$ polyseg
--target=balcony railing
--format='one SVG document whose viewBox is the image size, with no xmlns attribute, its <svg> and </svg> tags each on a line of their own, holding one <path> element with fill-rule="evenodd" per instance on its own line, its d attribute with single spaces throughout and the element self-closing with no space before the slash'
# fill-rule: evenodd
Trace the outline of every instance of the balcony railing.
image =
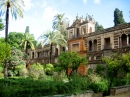
<svg viewBox="0 0 130 97">
<path fill-rule="evenodd" d="M 75 36 L 77 35 L 71 35 L 70 38 L 71 39 L 79 38 L 81 36 L 79 35 Z"/>
</svg>

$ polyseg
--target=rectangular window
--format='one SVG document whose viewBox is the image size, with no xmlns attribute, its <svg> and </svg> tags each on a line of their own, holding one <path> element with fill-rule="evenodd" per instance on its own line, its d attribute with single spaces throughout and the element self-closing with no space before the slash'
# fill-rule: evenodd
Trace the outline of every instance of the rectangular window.
<svg viewBox="0 0 130 97">
<path fill-rule="evenodd" d="M 74 43 L 76 44 L 72 44 L 72 51 L 80 51 L 80 47 L 79 43 Z"/>
</svg>

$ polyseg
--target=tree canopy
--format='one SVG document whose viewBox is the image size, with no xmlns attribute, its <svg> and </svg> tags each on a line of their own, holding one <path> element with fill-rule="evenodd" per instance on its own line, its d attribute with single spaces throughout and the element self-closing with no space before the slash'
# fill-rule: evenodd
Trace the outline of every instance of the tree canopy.
<svg viewBox="0 0 130 97">
<path fill-rule="evenodd" d="M 52 50 L 52 46 L 55 44 L 58 45 L 65 46 L 67 41 L 65 40 L 63 34 L 62 36 L 61 32 L 57 31 L 49 31 L 51 30 L 47 31 L 47 33 L 42 34 L 39 38 L 38 40 L 39 42 L 42 46 L 43 47 L 47 44 L 51 45 L 50 46 L 50 64 L 51 62 Z"/>
<path fill-rule="evenodd" d="M 20 32 L 10 32 L 8 36 L 8 42 L 11 46 L 12 47 L 16 47 L 17 49 L 21 49 L 20 45 L 18 45 L 22 42 L 20 41 L 23 40 L 24 36 L 24 34 Z"/>
<path fill-rule="evenodd" d="M 76 52 L 62 52 L 60 56 L 58 57 L 58 61 L 59 65 L 62 69 L 66 70 L 66 74 L 68 74 L 68 68 L 72 68 L 72 72 L 71 73 L 76 70 L 77 70 L 80 65 L 80 63 L 84 63 L 85 66 L 87 64 L 87 60 L 86 57 L 80 57 L 80 55 Z"/>
<path fill-rule="evenodd" d="M 2 62 L 6 59 L 10 58 L 11 56 L 11 50 L 10 45 L 5 43 L 6 42 L 0 42 L 0 62 Z"/>
<path fill-rule="evenodd" d="M 123 16 L 122 10 L 121 12 L 117 7 L 114 12 L 114 26 L 115 26 L 125 23 Z"/>
<path fill-rule="evenodd" d="M 67 41 L 68 39 L 68 34 L 66 29 L 68 26 L 69 20 L 66 16 L 65 18 L 65 13 L 61 14 L 58 14 L 54 16 L 53 24 L 52 28 L 55 30 L 56 30 L 60 31 L 62 35 L 63 35 L 65 40 Z M 67 44 L 66 43 L 66 45 L 67 45 Z"/>
<path fill-rule="evenodd" d="M 23 46 L 26 53 L 27 53 L 27 49 L 31 48 L 33 51 L 35 49 L 34 44 L 35 38 L 34 40 L 34 35 L 29 33 L 29 26 L 27 26 L 25 31 L 23 39 L 21 41 L 20 46 Z"/>
<path fill-rule="evenodd" d="M 99 30 L 103 30 L 104 29 L 103 26 L 98 24 L 98 22 L 96 22 L 95 27 L 95 31 Z"/>
<path fill-rule="evenodd" d="M 52 28 L 55 30 L 62 30 L 59 28 L 62 28 L 64 26 L 66 28 L 69 21 L 69 20 L 66 16 L 65 18 L 65 13 L 61 14 L 58 14 L 54 16 L 53 24 Z"/>
<path fill-rule="evenodd" d="M 103 59 L 107 65 L 107 76 L 110 80 L 110 88 L 112 86 L 112 82 L 114 78 L 120 75 L 124 76 L 123 77 L 127 74 L 126 73 L 130 72 L 130 54 L 121 55 L 114 53 L 116 54 L 114 54 L 109 57 L 104 57 Z M 123 73 L 124 71 L 124 75 Z"/>
</svg>

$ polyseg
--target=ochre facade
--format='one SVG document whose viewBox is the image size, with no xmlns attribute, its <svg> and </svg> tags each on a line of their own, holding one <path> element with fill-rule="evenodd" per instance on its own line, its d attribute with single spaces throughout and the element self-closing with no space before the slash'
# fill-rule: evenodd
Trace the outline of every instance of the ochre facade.
<svg viewBox="0 0 130 97">
<path fill-rule="evenodd" d="M 78 15 L 77 15 L 75 20 L 71 26 L 67 28 L 68 34 L 68 51 L 75 51 L 79 53 L 81 57 L 82 55 L 82 57 L 87 55 L 86 54 L 87 49 L 85 45 L 85 38 L 87 34 L 92 32 L 95 31 L 95 23 L 93 17 L 92 17 L 88 15 L 87 15 L 84 20 L 83 16 L 79 18 Z"/>
</svg>

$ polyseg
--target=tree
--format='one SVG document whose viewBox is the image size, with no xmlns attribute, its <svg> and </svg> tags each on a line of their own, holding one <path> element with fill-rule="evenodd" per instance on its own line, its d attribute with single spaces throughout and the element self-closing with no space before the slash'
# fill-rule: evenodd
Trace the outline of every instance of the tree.
<svg viewBox="0 0 130 97">
<path fill-rule="evenodd" d="M 24 55 L 23 52 L 22 52 L 18 49 L 14 47 L 11 48 L 11 53 L 12 57 L 10 58 L 9 59 L 9 68 L 11 72 L 12 73 L 16 75 L 17 74 L 19 74 L 19 69 L 25 67 L 26 68 L 25 60 L 23 60 Z"/>
<path fill-rule="evenodd" d="M 9 59 L 11 55 L 10 45 L 5 43 L 6 42 L 1 42 L 0 40 L 0 62 L 4 62 L 3 61 L 8 58 Z"/>
<path fill-rule="evenodd" d="M 21 49 L 20 45 L 18 45 L 22 42 L 20 41 L 24 39 L 24 34 L 19 32 L 10 32 L 8 36 L 8 42 L 11 46 L 12 47 L 16 47 L 17 49 Z"/>
<path fill-rule="evenodd" d="M 107 66 L 106 65 L 107 69 L 107 77 L 110 81 L 109 89 L 112 85 L 112 81 L 113 83 L 114 78 L 118 77 L 120 75 L 124 77 L 126 77 L 127 72 L 130 72 L 130 54 L 121 55 L 117 54 L 114 54 L 109 57 L 104 57 L 103 59 L 105 62 Z M 123 73 L 124 71 L 124 75 Z"/>
<path fill-rule="evenodd" d="M 114 54 L 109 57 L 105 57 L 104 60 L 106 62 L 107 66 L 107 76 L 110 80 L 110 85 L 109 85 L 111 88 L 113 80 L 116 76 L 117 78 L 118 70 L 122 67 L 122 63 L 121 56 L 116 54 Z"/>
<path fill-rule="evenodd" d="M 114 26 L 115 26 L 125 23 L 123 16 L 122 10 L 121 12 L 117 7 L 114 12 Z"/>
<path fill-rule="evenodd" d="M 103 26 L 98 24 L 98 22 L 96 22 L 95 27 L 95 31 L 102 30 L 104 29 Z"/>
<path fill-rule="evenodd" d="M 23 17 L 23 9 L 22 9 L 24 5 L 24 2 L 21 0 L 1 0 L 0 3 L 0 8 L 1 10 L 0 15 L 4 15 L 5 14 L 6 25 L 5 28 L 5 40 L 7 44 L 8 42 L 8 32 L 9 18 L 9 13 L 11 9 L 12 18 L 13 16 L 16 20 L 18 16 L 21 17 Z M 4 74 L 5 78 L 8 76 L 7 73 L 7 60 L 5 60 Z"/>
<path fill-rule="evenodd" d="M 2 19 L 0 19 L 0 30 L 1 32 L 4 28 L 5 27 L 2 21 Z"/>
<path fill-rule="evenodd" d="M 52 28 L 55 30 L 57 30 L 61 32 L 61 35 L 62 33 L 66 41 L 68 40 L 68 34 L 66 29 L 68 26 L 69 19 L 66 17 L 65 18 L 65 13 L 61 14 L 58 14 L 54 16 L 53 24 Z"/>
<path fill-rule="evenodd" d="M 87 60 L 84 56 L 83 58 L 81 57 L 80 56 L 77 52 L 62 52 L 60 56 L 58 58 L 58 62 L 60 65 L 59 66 L 66 71 L 66 75 L 68 75 L 68 68 L 72 68 L 72 70 L 70 74 L 71 75 L 73 71 L 77 70 L 80 65 L 80 63 L 85 63 L 85 66 L 87 64 Z"/>
<path fill-rule="evenodd" d="M 33 51 L 35 49 L 33 41 L 34 43 L 35 40 L 33 34 L 30 34 L 29 31 L 29 26 L 27 26 L 25 31 L 23 39 L 21 41 L 20 46 L 23 46 L 26 53 L 27 55 L 28 51 L 27 51 L 30 47 Z"/>
<path fill-rule="evenodd" d="M 52 31 L 46 31 L 48 32 L 44 34 L 39 37 L 40 43 L 43 45 L 41 46 L 45 46 L 47 44 L 51 45 L 50 46 L 50 62 L 51 64 L 52 56 L 52 47 L 54 44 L 58 45 L 65 46 L 67 41 L 65 40 L 63 34 L 62 36 L 61 32 L 57 31 L 56 32 Z"/>
<path fill-rule="evenodd" d="M 64 17 L 65 13 L 61 14 L 58 14 L 54 16 L 53 24 L 52 28 L 55 30 L 60 30 L 60 29 L 62 26 L 67 27 L 68 21 L 69 21 L 68 18 Z"/>
</svg>

